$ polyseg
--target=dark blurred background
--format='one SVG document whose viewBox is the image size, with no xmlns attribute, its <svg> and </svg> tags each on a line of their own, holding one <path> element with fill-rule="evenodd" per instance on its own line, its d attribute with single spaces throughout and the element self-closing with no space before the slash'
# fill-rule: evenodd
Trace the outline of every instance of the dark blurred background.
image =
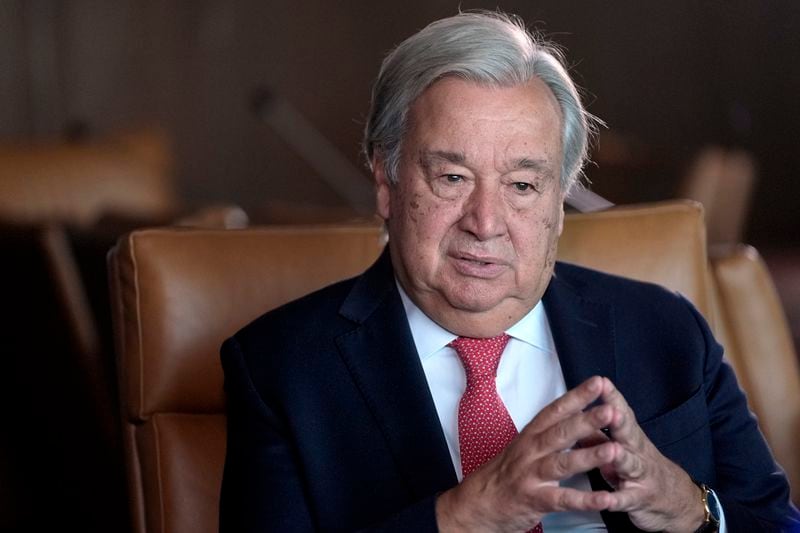
<svg viewBox="0 0 800 533">
<path fill-rule="evenodd" d="M 4 296 L 1 395 L 11 420 L 0 439 L 0 531 L 31 531 L 66 523 L 80 523 L 84 531 L 126 530 L 114 372 L 104 253 L 123 232 L 142 225 L 182 223 L 228 227 L 251 224 L 350 219 L 358 215 L 312 163 L 294 149 L 278 123 L 269 120 L 270 102 L 306 119 L 358 172 L 356 187 L 371 188 L 358 149 L 372 81 L 386 52 L 432 20 L 473 8 L 502 9 L 518 15 L 563 46 L 590 111 L 605 121 L 587 173 L 592 190 L 619 204 L 657 201 L 689 195 L 706 202 L 709 215 L 730 215 L 722 237 L 712 235 L 712 244 L 751 243 L 760 250 L 772 272 L 796 338 L 800 338 L 800 191 L 797 125 L 800 121 L 800 3 L 791 0 L 669 1 L 428 1 L 92 0 L 0 0 L 0 239 Z M 735 199 L 716 208 L 710 204 L 731 192 Z M 222 215 L 205 209 L 225 205 Z"/>
<path fill-rule="evenodd" d="M 795 177 L 800 161 L 796 125 L 800 120 L 800 5 L 790 0 L 641 2 L 637 0 L 597 1 L 342 1 L 312 0 L 277 2 L 254 0 L 3 0 L 0 4 L 0 136 L 17 139 L 59 135 L 78 124 L 90 134 L 98 135 L 139 124 L 158 124 L 167 130 L 174 144 L 178 191 L 192 205 L 229 200 L 256 214 L 270 199 L 332 206 L 341 202 L 311 168 L 249 110 L 248 101 L 254 88 L 266 86 L 298 108 L 352 163 L 360 166 L 359 143 L 371 82 L 387 50 L 429 22 L 462 9 L 498 7 L 518 14 L 565 46 L 591 111 L 609 124 L 598 146 L 602 153 L 606 136 L 615 151 L 589 170 L 595 189 L 617 203 L 671 198 L 690 159 L 709 143 L 750 149 L 757 160 L 759 178 L 746 231 L 747 240 L 758 245 L 800 240 L 796 202 L 800 185 Z"/>
</svg>

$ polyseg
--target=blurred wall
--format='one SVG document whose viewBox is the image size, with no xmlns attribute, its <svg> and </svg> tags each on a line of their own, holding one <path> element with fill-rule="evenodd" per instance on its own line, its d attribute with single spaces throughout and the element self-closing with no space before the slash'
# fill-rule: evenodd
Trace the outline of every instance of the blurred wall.
<svg viewBox="0 0 800 533">
<path fill-rule="evenodd" d="M 274 1 L 238 0 L 0 0 L 0 136 L 11 138 L 57 135 L 77 120 L 99 134 L 137 124 L 158 123 L 169 129 L 176 143 L 179 186 L 188 202 L 232 201 L 256 212 L 269 198 L 325 205 L 341 202 L 321 179 L 269 128 L 248 111 L 248 100 L 254 88 L 263 85 L 282 95 L 314 123 L 355 164 L 360 166 L 359 143 L 371 82 L 385 53 L 396 43 L 434 19 L 473 7 L 500 8 L 515 12 L 565 46 L 591 110 L 610 126 L 599 148 L 613 148 L 621 140 L 627 160 L 603 162 L 589 170 L 594 189 L 621 203 L 670 197 L 689 158 L 706 143 L 720 143 L 752 149 L 761 167 L 748 238 L 757 244 L 800 240 L 797 212 L 799 153 L 794 125 L 800 118 L 800 3 L 788 0 L 642 2 L 638 0 L 596 1 L 526 0 L 497 2 L 406 0 L 399 2 L 364 0 L 333 2 L 326 0 Z"/>
</svg>

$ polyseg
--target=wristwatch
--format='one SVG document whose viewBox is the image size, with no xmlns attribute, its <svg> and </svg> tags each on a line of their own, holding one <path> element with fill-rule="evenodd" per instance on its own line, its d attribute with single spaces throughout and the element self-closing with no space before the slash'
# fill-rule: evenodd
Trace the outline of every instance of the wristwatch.
<svg viewBox="0 0 800 533">
<path fill-rule="evenodd" d="M 721 514 L 720 507 L 717 497 L 714 491 L 705 484 L 697 482 L 700 488 L 702 493 L 701 497 L 704 508 L 705 516 L 703 524 L 697 529 L 695 533 L 715 533 L 719 531 Z"/>
</svg>

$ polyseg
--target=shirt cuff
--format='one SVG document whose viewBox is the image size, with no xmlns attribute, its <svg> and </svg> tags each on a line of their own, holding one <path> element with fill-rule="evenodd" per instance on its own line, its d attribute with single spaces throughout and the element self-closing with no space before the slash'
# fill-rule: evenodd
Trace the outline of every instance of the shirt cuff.
<svg viewBox="0 0 800 533">
<path fill-rule="evenodd" d="M 719 533 L 727 533 L 724 510 L 722 506 L 718 500 L 718 505 L 720 513 L 720 520 Z"/>
</svg>

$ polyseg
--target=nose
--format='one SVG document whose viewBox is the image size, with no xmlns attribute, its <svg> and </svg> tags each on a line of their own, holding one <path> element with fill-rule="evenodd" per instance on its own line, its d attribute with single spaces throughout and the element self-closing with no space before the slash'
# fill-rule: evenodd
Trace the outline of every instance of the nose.
<svg viewBox="0 0 800 533">
<path fill-rule="evenodd" d="M 501 196 L 500 186 L 478 182 L 465 201 L 463 208 L 463 213 L 459 225 L 462 230 L 471 233 L 480 241 L 484 241 L 504 235 L 507 231 L 505 220 L 505 205 Z"/>
</svg>

